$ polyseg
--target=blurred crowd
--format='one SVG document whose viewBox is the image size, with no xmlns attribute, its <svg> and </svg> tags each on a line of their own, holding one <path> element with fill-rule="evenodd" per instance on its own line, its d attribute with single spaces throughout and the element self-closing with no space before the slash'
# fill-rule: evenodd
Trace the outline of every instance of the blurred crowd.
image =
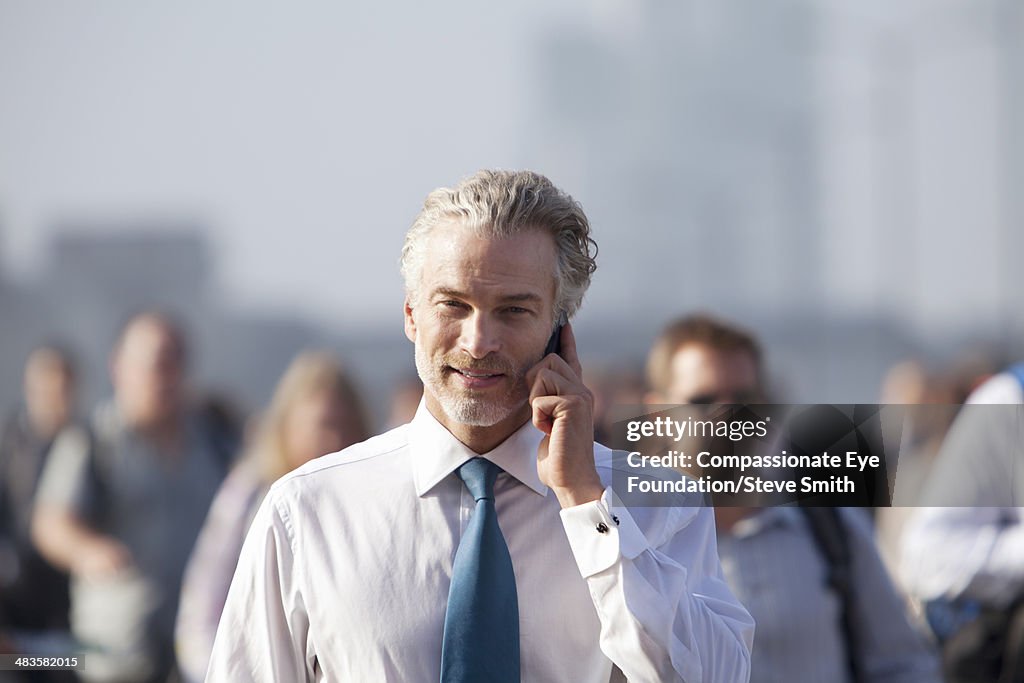
<svg viewBox="0 0 1024 683">
<path fill-rule="evenodd" d="M 219 618 L 250 521 L 272 482 L 305 462 L 369 438 L 373 426 L 399 426 L 413 417 L 423 389 L 415 376 L 394 386 L 389 414 L 370 415 L 350 374 L 332 353 L 306 350 L 295 357 L 259 415 L 243 416 L 228 401 L 196 393 L 187 378 L 190 347 L 174 318 L 149 310 L 129 319 L 110 354 L 111 397 L 85 414 L 76 403 L 77 366 L 72 350 L 53 344 L 39 345 L 25 361 L 23 403 L 9 414 L 0 440 L 0 652 L 56 656 L 83 653 L 86 665 L 80 672 L 0 672 L 0 680 L 145 683 L 203 680 Z M 752 663 L 753 681 L 929 681 L 1010 680 L 1011 658 L 963 643 L 965 635 L 994 639 L 990 632 L 1008 630 L 1024 591 L 1024 545 L 1014 482 L 1017 472 L 1008 456 L 1021 450 L 1019 415 L 987 411 L 973 415 L 960 407 L 966 403 L 1023 404 L 1021 381 L 988 358 L 972 356 L 938 370 L 915 358 L 894 366 L 880 385 L 878 403 L 933 406 L 903 427 L 893 508 L 717 507 L 718 545 L 726 580 L 757 621 Z M 773 388 L 765 355 L 754 333 L 707 314 L 695 314 L 671 322 L 653 343 L 645 373 L 633 369 L 587 370 L 586 381 L 595 395 L 595 439 L 610 438 L 621 406 L 664 404 L 743 404 L 785 401 Z M 992 457 L 977 468 L 975 485 L 963 487 L 964 456 L 989 443 Z M 956 480 L 962 507 L 944 508 L 950 479 Z M 996 641 L 989 650 L 1014 645 Z"/>
</svg>

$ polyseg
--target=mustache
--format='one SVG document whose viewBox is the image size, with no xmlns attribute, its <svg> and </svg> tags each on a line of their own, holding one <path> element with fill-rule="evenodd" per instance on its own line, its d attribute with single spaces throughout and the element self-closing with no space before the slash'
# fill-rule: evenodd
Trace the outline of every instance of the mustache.
<svg viewBox="0 0 1024 683">
<path fill-rule="evenodd" d="M 473 359 L 461 354 L 445 354 L 441 359 L 442 364 L 463 372 L 470 372 L 480 374 L 503 374 L 513 376 L 521 374 L 520 369 L 509 360 L 498 356 L 493 358 Z"/>
</svg>

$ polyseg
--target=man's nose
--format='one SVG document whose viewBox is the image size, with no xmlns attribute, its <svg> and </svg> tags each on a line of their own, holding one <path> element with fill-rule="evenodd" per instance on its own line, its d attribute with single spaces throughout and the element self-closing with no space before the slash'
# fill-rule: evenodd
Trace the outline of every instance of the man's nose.
<svg viewBox="0 0 1024 683">
<path fill-rule="evenodd" d="M 486 315 L 481 313 L 475 313 L 464 320 L 461 331 L 460 344 L 461 349 L 475 359 L 481 359 L 500 349 L 500 339 L 498 335 L 497 324 Z"/>
</svg>

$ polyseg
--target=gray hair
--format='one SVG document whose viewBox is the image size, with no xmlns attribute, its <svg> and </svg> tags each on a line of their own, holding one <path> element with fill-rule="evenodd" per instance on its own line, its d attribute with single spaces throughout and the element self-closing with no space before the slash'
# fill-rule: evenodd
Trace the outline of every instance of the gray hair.
<svg viewBox="0 0 1024 683">
<path fill-rule="evenodd" d="M 425 258 L 424 239 L 433 228 L 444 220 L 460 220 L 482 237 L 493 238 L 509 237 L 524 230 L 539 230 L 553 236 L 557 249 L 555 317 L 571 318 L 578 310 L 596 267 L 597 243 L 591 238 L 589 222 L 580 205 L 543 175 L 530 171 L 482 170 L 460 182 L 453 188 L 438 188 L 428 195 L 420 212 L 406 235 L 400 261 L 401 270 L 410 301 L 416 301 Z"/>
</svg>

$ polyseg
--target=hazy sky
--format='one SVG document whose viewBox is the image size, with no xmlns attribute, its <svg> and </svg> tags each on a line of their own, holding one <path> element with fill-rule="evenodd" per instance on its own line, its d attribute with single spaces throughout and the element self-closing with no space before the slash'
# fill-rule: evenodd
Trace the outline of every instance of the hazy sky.
<svg viewBox="0 0 1024 683">
<path fill-rule="evenodd" d="M 160 217 L 209 225 L 226 296 L 234 303 L 295 309 L 362 320 L 391 320 L 400 312 L 387 306 L 401 295 L 396 261 L 403 234 L 427 191 L 484 166 L 514 167 L 530 164 L 517 149 L 527 131 L 520 123 L 530 95 L 531 47 L 548 22 L 557 22 L 540 0 L 482 5 L 472 2 L 382 4 L 325 2 L 1 2 L 0 9 L 0 245 L 3 267 L 20 276 L 39 267 L 54 223 L 66 220 L 101 222 Z"/>
<path fill-rule="evenodd" d="M 496 3 L 207 2 L 0 1 L 0 268 L 25 279 L 38 273 L 55 225 L 64 222 L 131 224 L 149 221 L 204 225 L 215 250 L 219 293 L 232 305 L 298 311 L 333 325 L 394 323 L 400 313 L 401 288 L 396 263 L 402 236 L 427 191 L 482 167 L 531 167 L 543 171 L 589 206 L 586 163 L 616 164 L 599 149 L 554 149 L 537 142 L 538 99 L 559 83 L 545 82 L 545 46 L 582 27 L 614 55 L 636 55 L 644 49 L 641 17 L 658 4 L 622 0 Z M 979 314 L 996 321 L 1015 303 L 1000 288 L 1008 263 L 999 236 L 1001 132 L 1010 124 L 998 118 L 999 71 L 984 10 L 960 1 L 926 13 L 929 2 L 809 3 L 821 31 L 812 39 L 817 113 L 816 184 L 806 189 L 820 219 L 822 291 L 831 313 L 897 313 L 922 329 Z M 665 224 L 635 234 L 591 216 L 605 247 L 592 298 L 629 310 L 640 292 L 667 291 L 677 284 L 672 268 L 637 273 L 647 255 L 673 263 L 662 242 L 684 254 L 687 242 Z M 693 22 L 740 21 L 746 16 L 710 3 L 690 2 L 681 18 Z M 766 218 L 751 234 L 788 229 Z M 758 63 L 743 64 L 757 84 Z M 970 227 L 973 249 L 961 246 Z M 651 155 L 662 141 L 654 130 Z M 630 97 L 629 87 L 610 97 Z"/>
</svg>

